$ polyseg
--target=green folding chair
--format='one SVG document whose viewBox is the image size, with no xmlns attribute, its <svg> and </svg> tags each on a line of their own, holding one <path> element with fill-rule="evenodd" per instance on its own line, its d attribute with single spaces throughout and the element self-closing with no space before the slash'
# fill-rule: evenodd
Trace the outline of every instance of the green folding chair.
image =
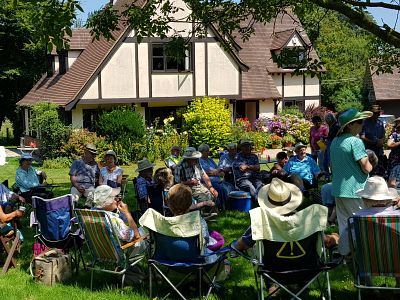
<svg viewBox="0 0 400 300">
<path fill-rule="evenodd" d="M 129 268 L 139 263 L 144 257 L 144 255 L 140 254 L 133 255 L 134 245 L 138 242 L 144 240 L 144 237 L 140 239 L 121 245 L 117 234 L 110 224 L 112 224 L 110 218 L 105 211 L 99 210 L 73 209 L 77 218 L 85 239 L 92 255 L 92 260 L 89 269 L 91 272 L 91 280 L 90 287 L 93 288 L 93 283 L 94 271 L 99 271 L 113 274 L 122 275 L 122 279 L 121 286 L 124 287 L 125 273 Z"/>
</svg>

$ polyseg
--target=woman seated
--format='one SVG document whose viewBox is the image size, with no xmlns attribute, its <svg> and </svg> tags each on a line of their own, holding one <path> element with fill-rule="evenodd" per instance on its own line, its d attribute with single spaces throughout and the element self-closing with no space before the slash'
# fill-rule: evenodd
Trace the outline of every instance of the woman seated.
<svg viewBox="0 0 400 300">
<path fill-rule="evenodd" d="M 44 198 L 53 198 L 53 193 L 49 191 L 46 191 L 46 184 L 40 182 L 41 179 L 46 180 L 47 178 L 45 171 L 39 171 L 32 167 L 32 156 L 28 154 L 23 154 L 20 159 L 19 163 L 19 167 L 16 171 L 16 179 L 15 177 L 16 185 L 20 189 L 20 194 L 29 204 L 32 200 L 31 199 L 32 196 L 38 196 Z"/>
<path fill-rule="evenodd" d="M 121 186 L 122 181 L 123 169 L 119 167 L 116 165 L 117 161 L 116 153 L 112 150 L 108 150 L 105 154 L 105 165 L 100 171 L 99 181 L 99 185 L 107 185 L 113 188 L 120 188 Z"/>
<path fill-rule="evenodd" d="M 169 190 L 169 194 L 166 200 L 167 204 L 174 216 L 179 216 L 187 213 L 191 210 L 192 204 L 192 193 L 191 188 L 183 184 L 176 184 Z M 206 250 L 204 254 L 210 254 L 214 251 L 219 249 L 224 243 L 224 239 L 218 232 L 210 230 L 209 229 L 205 220 L 201 217 L 201 225 L 204 243 L 206 247 Z M 228 261 L 224 261 L 225 266 L 224 270 L 221 270 L 222 275 L 219 276 L 219 278 L 223 277 L 225 279 L 230 272 L 230 265 Z M 205 257 L 207 264 L 215 261 L 219 258 L 215 255 L 211 255 Z"/>
<path fill-rule="evenodd" d="M 100 185 L 94 190 L 93 199 L 93 203 L 95 208 L 100 209 L 106 211 L 106 214 L 110 217 L 111 225 L 116 233 L 117 233 L 118 237 L 121 242 L 129 242 L 140 238 L 144 234 L 142 230 L 138 228 L 130 212 L 127 204 L 121 201 L 116 197 L 115 190 L 109 186 L 105 185 Z M 120 213 L 124 215 L 128 224 L 128 226 L 121 217 Z"/>
</svg>

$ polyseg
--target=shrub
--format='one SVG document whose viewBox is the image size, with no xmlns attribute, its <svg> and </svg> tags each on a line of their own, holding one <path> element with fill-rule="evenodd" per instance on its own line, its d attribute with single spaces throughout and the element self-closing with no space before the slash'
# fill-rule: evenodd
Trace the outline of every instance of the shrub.
<svg viewBox="0 0 400 300">
<path fill-rule="evenodd" d="M 195 99 L 190 105 L 187 112 L 184 115 L 185 124 L 184 128 L 188 131 L 190 144 L 195 147 L 197 147 L 201 144 L 205 143 L 209 145 L 211 153 L 215 155 L 231 140 L 232 136 L 231 128 L 230 111 L 226 106 L 227 100 L 218 98 L 206 97 Z"/>
<path fill-rule="evenodd" d="M 300 110 L 298 106 L 287 106 L 283 108 L 282 108 L 280 112 L 279 111 L 279 115 L 294 115 L 300 118 L 303 118 L 304 116 L 303 112 L 301 111 Z"/>
<path fill-rule="evenodd" d="M 269 147 L 272 143 L 270 135 L 262 132 L 253 131 L 251 132 L 244 132 L 239 138 L 234 140 L 235 142 L 239 142 L 241 140 L 248 140 L 252 141 L 253 145 L 253 149 L 258 152 L 262 151 L 264 149 Z"/>
<path fill-rule="evenodd" d="M 106 141 L 104 137 L 99 136 L 98 137 L 96 133 L 88 131 L 87 129 L 76 129 L 72 131 L 72 132 L 69 138 L 62 146 L 60 151 L 61 155 L 71 159 L 79 159 L 83 155 L 86 144 L 91 143 L 97 147 L 97 151 L 98 155 L 97 157 L 100 161 L 103 157 L 105 151 L 112 148 L 112 145 Z"/>
<path fill-rule="evenodd" d="M 66 157 L 59 157 L 57 158 L 51 159 L 47 159 L 43 161 L 43 168 L 52 169 L 56 169 L 69 168 L 71 165 L 71 159 Z"/>
<path fill-rule="evenodd" d="M 51 159 L 60 156 L 60 149 L 62 145 L 63 141 L 67 140 L 70 134 L 70 127 L 63 124 L 59 118 L 57 109 L 57 105 L 47 102 L 39 102 L 32 106 L 31 126 L 33 130 L 35 130 L 40 140 L 40 152 L 44 159 Z"/>
<path fill-rule="evenodd" d="M 325 115 L 328 111 L 326 107 L 321 106 L 317 106 L 314 104 L 310 105 L 308 105 L 305 111 L 304 116 L 305 119 L 311 121 L 314 116 L 319 116 L 324 123 L 324 119 Z"/>
<path fill-rule="evenodd" d="M 171 146 L 177 145 L 184 149 L 188 144 L 188 136 L 187 132 L 182 132 L 180 135 L 175 128 L 171 123 L 175 120 L 172 116 L 163 120 L 163 127 L 159 123 L 159 119 L 155 120 L 154 124 L 146 129 L 146 133 L 142 140 L 141 148 L 138 155 L 137 160 L 145 157 L 152 161 L 160 159 L 162 160 L 169 156 Z"/>
<path fill-rule="evenodd" d="M 110 141 L 118 141 L 122 142 L 129 138 L 132 141 L 137 140 L 143 137 L 145 133 L 145 128 L 142 117 L 140 114 L 130 107 L 118 107 L 109 112 L 103 112 L 99 117 L 96 123 L 96 131 L 99 135 L 104 136 Z"/>
</svg>

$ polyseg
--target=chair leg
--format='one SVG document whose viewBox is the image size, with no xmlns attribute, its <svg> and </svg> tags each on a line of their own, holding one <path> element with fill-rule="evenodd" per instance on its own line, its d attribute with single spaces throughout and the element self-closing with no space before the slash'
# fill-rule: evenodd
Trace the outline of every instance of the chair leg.
<svg viewBox="0 0 400 300">
<path fill-rule="evenodd" d="M 199 279 L 198 277 L 199 283 L 199 299 L 201 300 L 202 298 L 202 270 L 203 269 L 199 268 L 199 273 L 198 275 Z"/>
<path fill-rule="evenodd" d="M 150 299 L 153 299 L 152 292 L 152 266 L 151 264 L 148 265 L 149 271 L 149 293 Z"/>
<path fill-rule="evenodd" d="M 94 269 L 91 269 L 91 278 L 90 287 L 92 291 L 93 289 L 93 283 Z"/>
<path fill-rule="evenodd" d="M 5 250 L 8 255 L 7 254 L 7 258 L 2 270 L 3 274 L 7 272 L 10 266 L 11 265 L 15 267 L 16 267 L 16 263 L 14 258 L 13 257 L 15 251 L 18 245 L 20 239 L 20 235 L 17 231 L 10 249 L 5 239 L 1 237 L 1 241 Z"/>
</svg>

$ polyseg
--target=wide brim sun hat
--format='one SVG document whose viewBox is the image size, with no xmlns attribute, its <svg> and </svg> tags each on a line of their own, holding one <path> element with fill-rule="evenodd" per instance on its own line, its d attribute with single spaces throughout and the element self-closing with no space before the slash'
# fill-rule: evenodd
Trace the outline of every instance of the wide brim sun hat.
<svg viewBox="0 0 400 300">
<path fill-rule="evenodd" d="M 363 189 L 358 190 L 356 193 L 359 197 L 371 200 L 377 200 L 375 201 L 386 200 L 391 200 L 395 199 L 399 197 L 397 190 L 394 188 L 388 188 L 386 181 L 382 177 L 378 176 L 373 176 L 368 178 L 365 185 Z"/>
<path fill-rule="evenodd" d="M 114 156 L 115 161 L 117 162 L 117 158 L 116 154 L 113 150 L 109 150 L 105 152 L 105 156 L 111 155 L 109 156 Z"/>
<path fill-rule="evenodd" d="M 297 209 L 300 205 L 302 203 L 303 197 L 301 190 L 293 184 L 287 183 L 277 178 L 273 178 L 270 184 L 268 184 L 261 188 L 257 196 L 260 207 L 273 211 L 279 214 L 284 215 L 289 213 Z"/>
<path fill-rule="evenodd" d="M 337 135 L 341 134 L 343 130 L 348 124 L 357 120 L 365 119 L 370 117 L 374 114 L 370 111 L 365 111 L 359 112 L 358 110 L 354 109 L 349 109 L 341 113 L 338 119 L 340 126 L 341 126 L 337 134 Z"/>
<path fill-rule="evenodd" d="M 294 148 L 294 151 L 297 151 L 301 148 L 307 148 L 307 145 L 304 144 L 300 142 L 296 144 Z"/>
<path fill-rule="evenodd" d="M 93 193 L 93 205 L 98 208 L 102 208 L 109 204 L 111 204 L 117 194 L 118 195 L 120 192 L 120 188 L 111 188 L 110 186 L 106 185 L 101 185 L 97 187 L 96 188 Z"/>
<path fill-rule="evenodd" d="M 137 162 L 138 168 L 137 167 L 136 172 L 139 172 L 147 169 L 154 168 L 155 164 L 151 163 L 146 159 L 143 159 Z"/>
<path fill-rule="evenodd" d="M 184 152 L 182 158 L 185 159 L 198 159 L 202 156 L 201 152 L 197 151 L 194 147 L 187 147 Z"/>
</svg>

